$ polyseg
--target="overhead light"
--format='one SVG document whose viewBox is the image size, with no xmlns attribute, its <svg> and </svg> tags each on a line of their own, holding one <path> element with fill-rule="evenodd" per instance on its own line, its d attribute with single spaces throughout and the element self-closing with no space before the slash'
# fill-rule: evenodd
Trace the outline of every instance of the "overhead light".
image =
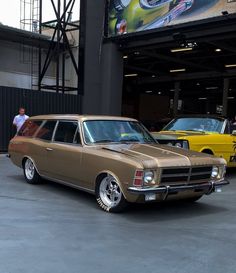
<svg viewBox="0 0 236 273">
<path fill-rule="evenodd" d="M 229 100 L 232 99 L 236 98 L 234 97 L 228 97 Z"/>
<path fill-rule="evenodd" d="M 185 72 L 187 70 L 184 68 L 180 69 L 172 69 L 171 68 L 170 73 L 182 72 Z"/>
<path fill-rule="evenodd" d="M 198 83 L 196 83 L 197 86 L 201 86 L 200 85 L 199 81 Z"/>
<path fill-rule="evenodd" d="M 219 88 L 215 86 L 211 86 L 213 87 L 207 87 L 204 89 L 209 90 L 214 90 Z"/>
<path fill-rule="evenodd" d="M 163 93 L 159 92 L 158 91 L 158 95 L 161 95 Z"/>
<path fill-rule="evenodd" d="M 135 77 L 139 75 L 137 74 L 133 73 L 135 74 L 129 74 L 123 75 L 126 77 Z"/>
<path fill-rule="evenodd" d="M 141 53 L 137 51 L 133 53 L 136 55 L 139 55 Z"/>
<path fill-rule="evenodd" d="M 197 46 L 198 45 L 197 42 L 187 42 L 185 45 L 185 47 L 191 47 L 192 48 Z"/>
<path fill-rule="evenodd" d="M 207 98 L 205 97 L 199 97 L 198 100 L 207 100 Z"/>
<path fill-rule="evenodd" d="M 124 54 L 123 59 L 127 59 L 128 57 L 129 56 L 125 55 Z"/>
<path fill-rule="evenodd" d="M 223 50 L 219 48 L 217 48 L 216 47 L 215 52 L 221 52 Z"/>
<path fill-rule="evenodd" d="M 180 52 L 188 51 L 192 51 L 194 49 L 191 47 L 187 47 L 183 48 L 179 48 L 171 49 L 172 54 L 173 53 Z"/>
<path fill-rule="evenodd" d="M 154 91 L 150 90 L 146 90 L 148 91 L 145 91 L 145 93 L 152 93 Z"/>
<path fill-rule="evenodd" d="M 236 67 L 236 64 L 226 64 L 225 67 L 228 68 Z"/>
<path fill-rule="evenodd" d="M 152 75 L 152 78 L 155 78 L 156 76 L 157 75 Z"/>
</svg>

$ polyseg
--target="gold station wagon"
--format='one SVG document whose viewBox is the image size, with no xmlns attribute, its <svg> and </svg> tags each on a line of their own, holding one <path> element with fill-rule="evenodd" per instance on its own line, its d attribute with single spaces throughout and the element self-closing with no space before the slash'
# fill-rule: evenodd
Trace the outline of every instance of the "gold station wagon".
<svg viewBox="0 0 236 273">
<path fill-rule="evenodd" d="M 205 194 L 221 191 L 221 187 L 228 184 L 224 177 L 226 163 L 224 159 L 205 154 L 163 145 L 159 145 L 141 123 L 134 119 L 120 117 L 65 115 L 43 115 L 29 118 L 24 124 L 17 135 L 9 143 L 9 155 L 13 163 L 23 168 L 26 181 L 31 184 L 37 184 L 44 178 L 95 194 L 99 206 L 106 211 L 115 212 L 123 210 L 129 202 L 163 201 L 173 199 L 183 199 L 194 202 Z"/>
</svg>

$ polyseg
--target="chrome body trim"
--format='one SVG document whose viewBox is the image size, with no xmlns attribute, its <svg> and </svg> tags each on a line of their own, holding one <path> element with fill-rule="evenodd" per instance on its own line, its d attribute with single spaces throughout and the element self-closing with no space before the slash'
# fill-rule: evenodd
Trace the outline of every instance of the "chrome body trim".
<svg viewBox="0 0 236 273">
<path fill-rule="evenodd" d="M 211 179 L 212 167 L 214 166 L 208 165 L 204 166 L 200 165 L 202 166 L 191 166 L 180 168 L 162 168 L 161 172 L 160 181 L 160 185 L 165 185 L 165 187 L 167 183 L 174 182 L 172 181 L 164 181 L 162 180 L 166 179 L 177 178 L 175 179 L 183 178 L 183 181 L 181 182 L 185 182 L 189 183 L 193 181 L 201 180 L 205 180 L 206 181 L 210 179 Z M 207 175 L 209 177 L 201 178 L 198 176 L 202 176 L 203 175 Z M 172 173 L 166 173 L 164 172 L 169 170 L 170 171 L 174 170 L 173 171 Z M 199 178 L 197 179 L 193 179 L 194 177 L 198 177 Z"/>
<path fill-rule="evenodd" d="M 87 192 L 91 194 L 95 194 L 95 190 L 93 190 L 79 186 L 72 183 L 66 182 L 66 181 L 53 178 L 43 175 L 40 175 L 42 178 L 53 182 L 57 183 L 73 188 Z"/>
<path fill-rule="evenodd" d="M 168 194 L 172 192 L 178 192 L 192 190 L 206 190 L 206 194 L 210 194 L 210 193 L 214 192 L 217 187 L 221 187 L 229 184 L 228 180 L 223 179 L 222 180 L 216 181 L 212 181 L 201 183 L 192 184 L 186 185 L 182 184 L 178 185 L 169 185 L 163 186 L 163 185 L 156 187 L 129 187 L 128 190 L 130 193 L 137 194 L 156 193 L 161 193 Z"/>
<path fill-rule="evenodd" d="M 171 177 L 179 177 L 186 176 L 187 178 L 187 175 L 189 179 L 191 176 L 192 175 L 194 175 L 196 174 L 191 173 L 191 175 L 188 174 L 191 172 L 188 173 L 184 173 L 176 174 L 165 174 L 162 176 L 166 178 Z M 197 172 L 196 175 L 202 175 L 211 173 L 209 172 Z"/>
</svg>

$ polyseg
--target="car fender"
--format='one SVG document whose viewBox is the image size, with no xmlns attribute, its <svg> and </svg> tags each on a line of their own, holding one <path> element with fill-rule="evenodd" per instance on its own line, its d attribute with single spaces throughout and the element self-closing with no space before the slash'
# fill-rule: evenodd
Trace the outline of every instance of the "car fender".
<svg viewBox="0 0 236 273">
<path fill-rule="evenodd" d="M 102 174 L 108 174 L 114 177 L 119 185 L 119 187 L 120 187 L 125 198 L 126 199 L 130 199 L 130 195 L 127 191 L 127 190 L 129 183 L 124 181 L 124 184 L 122 184 L 118 176 L 113 172 L 109 170 L 105 169 L 105 170 L 99 172 L 97 176 L 96 175 L 96 179 Z M 135 197 L 136 200 L 136 197 L 134 196 L 132 196 L 133 198 Z M 127 189 L 126 187 L 127 185 Z M 129 198 L 128 196 L 129 194 Z M 95 182 L 96 184 L 96 181 Z"/>
<path fill-rule="evenodd" d="M 25 159 L 30 159 L 33 163 L 36 170 L 39 175 L 41 176 L 41 175 L 34 160 L 33 159 L 33 158 L 27 155 L 24 155 L 22 158 L 22 169 L 23 167 L 23 163 Z"/>
</svg>

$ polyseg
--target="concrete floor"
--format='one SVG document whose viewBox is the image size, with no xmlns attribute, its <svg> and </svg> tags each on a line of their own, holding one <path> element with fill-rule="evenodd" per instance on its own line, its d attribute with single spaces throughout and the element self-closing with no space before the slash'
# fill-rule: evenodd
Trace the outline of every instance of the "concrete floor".
<svg viewBox="0 0 236 273">
<path fill-rule="evenodd" d="M 13 166 L 5 156 L 0 156 L 0 273 L 119 273 L 149 273 L 193 273 L 197 272 L 232 273 L 236 271 L 236 171 L 230 171 L 229 178 L 231 185 L 225 188 L 223 192 L 204 197 L 197 203 L 188 205 L 184 204 L 169 204 L 139 205 L 131 206 L 124 214 L 109 214 L 104 212 L 97 207 L 94 197 L 88 194 L 49 182 L 49 183 L 36 186 L 25 184 L 21 170 Z"/>
</svg>

